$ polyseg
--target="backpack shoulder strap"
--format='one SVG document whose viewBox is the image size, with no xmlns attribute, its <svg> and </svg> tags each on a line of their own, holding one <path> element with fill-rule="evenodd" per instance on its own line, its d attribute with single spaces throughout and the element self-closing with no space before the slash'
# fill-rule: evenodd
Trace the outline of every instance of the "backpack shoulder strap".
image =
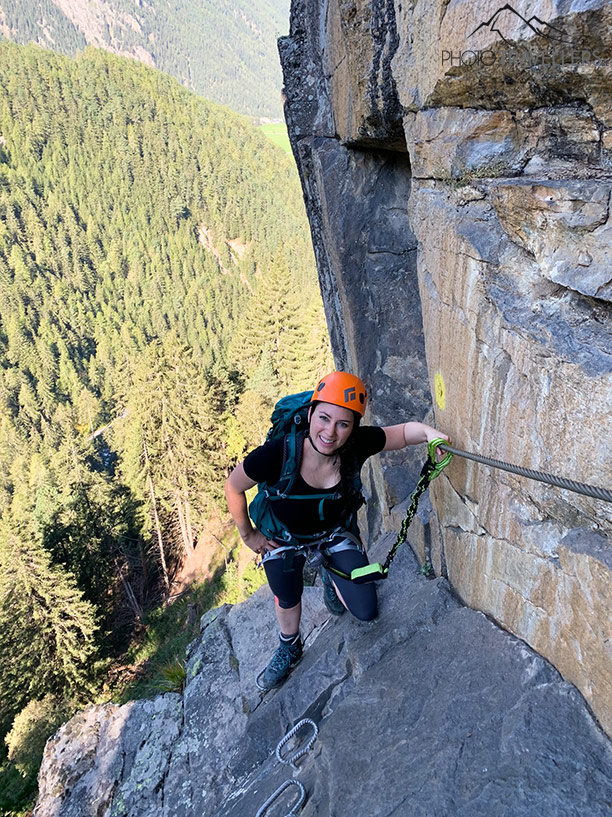
<svg viewBox="0 0 612 817">
<path fill-rule="evenodd" d="M 287 494 L 291 493 L 294 484 L 300 470 L 305 433 L 296 431 L 298 426 L 294 425 L 289 433 L 285 437 L 283 443 L 283 460 L 280 479 L 275 487 L 278 489 L 279 493 Z"/>
</svg>

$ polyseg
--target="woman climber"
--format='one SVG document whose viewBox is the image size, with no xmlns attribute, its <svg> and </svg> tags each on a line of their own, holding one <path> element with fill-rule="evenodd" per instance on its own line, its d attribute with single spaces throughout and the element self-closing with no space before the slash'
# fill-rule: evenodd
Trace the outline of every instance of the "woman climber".
<svg viewBox="0 0 612 817">
<path fill-rule="evenodd" d="M 245 492 L 258 483 L 273 487 L 286 475 L 289 435 L 273 438 L 250 453 L 229 475 L 225 487 L 228 507 L 244 543 L 256 553 L 263 555 L 263 566 L 275 599 L 275 610 L 280 632 L 279 647 L 256 681 L 260 689 L 266 690 L 280 685 L 302 656 L 302 645 L 299 632 L 305 556 L 320 550 L 329 566 L 347 575 L 354 569 L 369 564 L 356 524 L 356 512 L 363 500 L 360 490 L 359 472 L 367 458 L 382 451 L 395 450 L 440 438 L 448 440 L 446 435 L 421 422 L 409 422 L 386 427 L 359 426 L 366 409 L 366 390 L 361 380 L 352 374 L 338 371 L 325 376 L 314 390 L 308 411 L 306 433 L 296 435 L 296 457 L 291 461 L 295 470 L 289 491 L 279 490 L 267 507 L 277 526 L 278 535 L 265 536 L 258 528 L 252 505 L 250 511 L 257 526 L 250 523 Z M 378 614 L 375 583 L 357 584 L 321 568 L 325 605 L 332 614 L 340 615 L 347 609 L 360 620 L 371 621 Z M 266 501 L 274 492 L 272 487 L 261 496 Z"/>
</svg>

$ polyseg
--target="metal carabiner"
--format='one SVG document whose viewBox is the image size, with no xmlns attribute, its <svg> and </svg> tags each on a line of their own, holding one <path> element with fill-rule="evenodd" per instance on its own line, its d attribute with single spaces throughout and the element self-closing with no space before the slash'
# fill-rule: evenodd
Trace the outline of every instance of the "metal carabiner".
<svg viewBox="0 0 612 817">
<path fill-rule="evenodd" d="M 448 445 L 448 441 L 441 438 L 435 438 L 429 442 L 427 446 L 429 459 L 433 466 L 431 479 L 433 479 L 439 475 L 450 462 L 452 460 L 453 454 L 449 452 L 439 461 L 436 458 L 436 449 L 441 445 Z"/>
</svg>

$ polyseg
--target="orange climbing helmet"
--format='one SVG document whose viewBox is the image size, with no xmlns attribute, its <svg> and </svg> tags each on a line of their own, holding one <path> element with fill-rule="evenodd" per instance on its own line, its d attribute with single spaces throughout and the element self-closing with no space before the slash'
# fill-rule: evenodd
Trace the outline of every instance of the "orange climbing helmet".
<svg viewBox="0 0 612 817">
<path fill-rule="evenodd" d="M 313 393 L 311 402 L 324 402 L 350 409 L 363 417 L 367 402 L 366 390 L 362 381 L 354 375 L 343 371 L 337 371 L 329 374 L 320 380 Z"/>
</svg>

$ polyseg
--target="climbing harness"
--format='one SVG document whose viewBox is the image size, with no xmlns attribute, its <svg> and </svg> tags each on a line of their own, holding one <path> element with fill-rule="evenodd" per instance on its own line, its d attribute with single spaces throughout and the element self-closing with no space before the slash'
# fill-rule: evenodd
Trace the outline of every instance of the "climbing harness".
<svg viewBox="0 0 612 817">
<path fill-rule="evenodd" d="M 300 770 L 296 763 L 300 759 L 306 755 L 317 738 L 319 732 L 317 724 L 311 719 L 305 718 L 298 722 L 278 743 L 275 753 L 277 760 L 281 763 L 290 765 L 294 770 L 294 774 L 299 774 Z M 290 787 L 295 786 L 298 790 L 298 797 L 284 817 L 297 817 L 297 810 L 301 808 L 306 799 L 306 791 L 302 783 L 294 779 L 284 781 L 269 797 L 256 813 L 255 817 L 262 817 L 270 806 Z M 283 757 L 282 752 L 283 747 L 302 729 L 307 726 L 312 727 L 313 733 L 306 743 L 287 757 Z"/>
<path fill-rule="evenodd" d="M 282 558 L 285 563 L 284 572 L 288 572 L 293 569 L 293 560 L 298 553 L 306 554 L 311 566 L 323 566 L 332 574 L 359 584 L 380 580 L 387 578 L 390 565 L 393 560 L 400 545 L 406 540 L 408 528 L 415 516 L 420 498 L 433 479 L 439 475 L 452 459 L 452 453 L 448 453 L 439 461 L 436 457 L 436 450 L 442 447 L 443 439 L 437 438 L 428 443 L 428 457 L 423 465 L 417 485 L 411 497 L 411 501 L 396 541 L 386 558 L 384 564 L 374 563 L 353 569 L 350 575 L 330 565 L 329 556 L 333 553 L 349 549 L 363 550 L 361 543 L 353 533 L 340 528 L 331 532 L 324 537 L 304 545 L 284 545 L 266 553 L 261 564 L 270 559 Z M 323 544 L 334 539 L 341 533 L 344 541 L 327 548 Z"/>
<path fill-rule="evenodd" d="M 346 550 L 354 550 L 363 551 L 363 546 L 361 542 L 355 535 L 340 526 L 319 539 L 313 541 L 306 545 L 284 545 L 267 552 L 259 564 L 262 565 L 266 562 L 276 559 L 281 559 L 285 562 L 283 572 L 290 572 L 293 568 L 293 562 L 296 556 L 301 555 L 305 556 L 310 567 L 316 568 L 324 564 L 326 556 Z M 329 547 L 325 545 L 342 536 L 342 541 Z"/>
<path fill-rule="evenodd" d="M 411 497 L 410 503 L 396 540 L 388 554 L 383 564 L 377 562 L 353 569 L 350 575 L 335 568 L 328 561 L 323 563 L 327 570 L 335 575 L 358 584 L 381 580 L 387 578 L 390 566 L 401 544 L 406 541 L 408 529 L 416 513 L 420 498 L 433 479 L 439 475 L 452 459 L 453 454 L 449 452 L 440 460 L 436 460 L 436 448 L 442 448 L 441 444 L 444 440 L 437 438 L 428 443 L 428 458 L 423 465 L 416 487 Z"/>
<path fill-rule="evenodd" d="M 607 502 L 612 502 L 612 491 L 551 474 L 515 465 L 481 455 L 456 449 L 439 440 L 438 447 L 451 455 L 456 455 L 480 463 L 552 485 L 564 489 Z"/>
</svg>

